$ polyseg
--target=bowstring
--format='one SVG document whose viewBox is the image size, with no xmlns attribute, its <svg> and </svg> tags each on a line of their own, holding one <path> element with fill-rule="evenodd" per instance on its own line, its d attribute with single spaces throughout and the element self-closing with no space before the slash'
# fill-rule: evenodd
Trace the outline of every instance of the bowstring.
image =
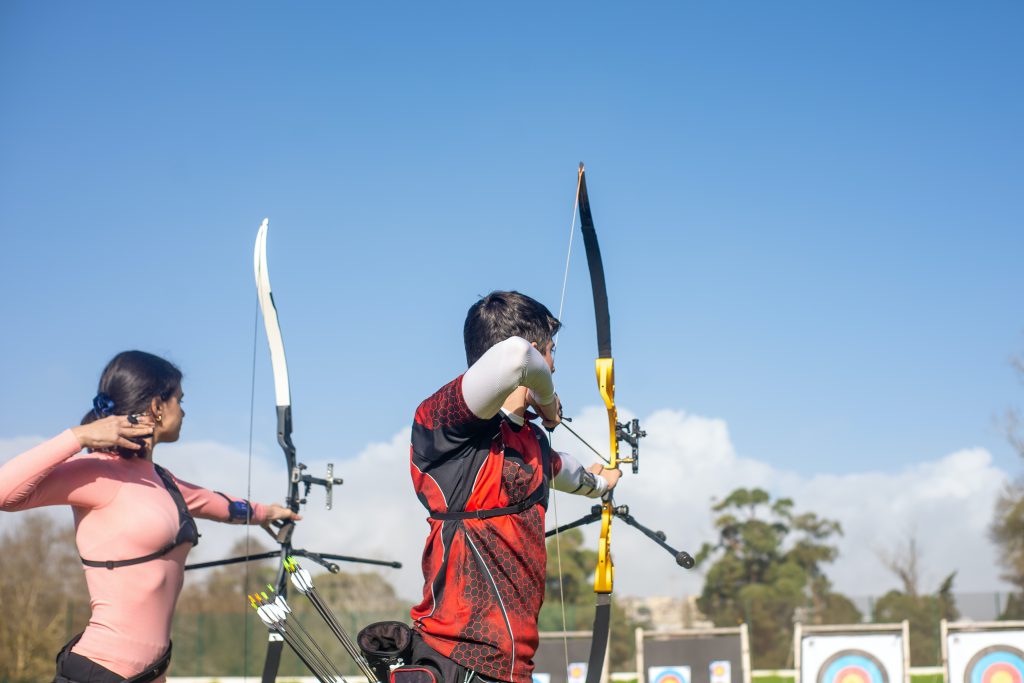
<svg viewBox="0 0 1024 683">
<path fill-rule="evenodd" d="M 559 308 L 558 319 L 560 321 L 563 315 L 572 250 L 574 239 L 575 227 L 578 211 L 580 190 L 582 179 L 582 174 L 578 179 L 577 187 L 573 209 L 567 253 L 564 269 Z M 553 341 L 557 343 L 558 334 L 560 334 L 561 328 L 560 328 Z"/>
<path fill-rule="evenodd" d="M 252 469 L 255 395 L 256 363 L 257 348 L 260 313 L 258 295 L 254 319 L 251 371 L 250 394 L 250 412 L 248 442 L 246 497 L 247 502 L 252 500 Z M 244 640 L 243 649 L 243 680 L 248 680 L 248 672 L 249 628 L 250 620 L 245 617 L 243 633 Z M 247 559 L 250 554 L 251 520 L 247 518 L 245 534 L 245 555 Z M 244 565 L 244 593 L 249 594 L 250 574 L 250 562 L 246 561 Z M 251 508 L 247 514 L 251 515 Z"/>
<path fill-rule="evenodd" d="M 564 597 L 564 588 L 562 562 L 560 550 L 560 539 L 557 503 L 558 498 L 552 487 L 552 508 L 556 531 L 554 535 L 558 573 L 558 581 L 561 612 L 563 645 L 566 671 L 568 672 L 569 666 L 567 627 L 566 611 Z M 573 208 L 568 245 L 558 312 L 558 320 L 561 321 L 563 315 L 576 223 L 578 212 L 582 174 L 579 174 Z M 561 326 L 553 341 L 553 349 L 557 347 L 557 340 L 561 330 Z M 549 440 L 553 440 L 553 430 L 549 435 Z"/>
</svg>

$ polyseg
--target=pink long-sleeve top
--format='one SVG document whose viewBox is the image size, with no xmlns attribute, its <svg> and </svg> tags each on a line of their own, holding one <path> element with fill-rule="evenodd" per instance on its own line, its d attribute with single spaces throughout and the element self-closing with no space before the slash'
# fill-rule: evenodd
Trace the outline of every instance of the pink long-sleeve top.
<svg viewBox="0 0 1024 683">
<path fill-rule="evenodd" d="M 175 540 L 179 529 L 179 514 L 173 501 L 150 461 L 101 452 L 84 453 L 76 437 L 70 430 L 17 456 L 0 467 L 0 510 L 15 511 L 51 505 L 70 505 L 73 510 L 79 556 L 92 560 L 127 560 L 156 552 Z M 162 656 L 168 647 L 173 610 L 183 583 L 184 565 L 192 544 L 184 543 L 160 558 L 139 564 L 114 568 L 84 567 L 91 604 L 91 617 L 80 641 L 73 647 L 73 651 L 124 677 L 131 677 Z M 175 478 L 176 483 L 192 516 L 224 522 L 229 522 L 228 499 L 218 493 Z M 252 506 L 252 523 L 262 523 L 266 517 L 265 507 L 255 502 Z"/>
</svg>

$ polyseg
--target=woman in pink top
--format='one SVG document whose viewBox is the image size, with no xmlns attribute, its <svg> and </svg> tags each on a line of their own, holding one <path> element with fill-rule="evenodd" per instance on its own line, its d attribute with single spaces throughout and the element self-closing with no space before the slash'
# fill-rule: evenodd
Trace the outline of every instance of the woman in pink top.
<svg viewBox="0 0 1024 683">
<path fill-rule="evenodd" d="M 0 510 L 15 511 L 50 505 L 71 505 L 74 515 L 77 548 L 84 564 L 92 611 L 88 626 L 58 654 L 56 683 L 106 683 L 162 681 L 170 658 L 170 627 L 176 600 L 181 590 L 186 556 L 199 539 L 193 516 L 229 523 L 256 523 L 267 525 L 274 520 L 296 520 L 300 517 L 284 506 L 253 504 L 182 481 L 152 462 L 156 444 L 178 440 L 183 418 L 181 372 L 167 360 L 138 350 L 119 353 L 103 371 L 94 405 L 80 424 L 0 466 Z"/>
</svg>

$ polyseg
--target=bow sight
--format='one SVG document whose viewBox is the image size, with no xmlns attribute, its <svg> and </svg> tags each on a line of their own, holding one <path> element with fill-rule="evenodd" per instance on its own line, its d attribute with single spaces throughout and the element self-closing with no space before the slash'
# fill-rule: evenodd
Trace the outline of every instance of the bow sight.
<svg viewBox="0 0 1024 683">
<path fill-rule="evenodd" d="M 343 479 L 333 477 L 334 469 L 333 463 L 328 463 L 326 467 L 326 478 L 321 478 L 315 477 L 309 474 L 302 474 L 308 467 L 302 463 L 298 463 L 291 469 L 291 482 L 294 484 L 301 484 L 305 487 L 301 498 L 297 501 L 299 505 L 304 505 L 313 485 L 324 486 L 326 493 L 326 508 L 331 511 L 333 503 L 333 486 L 344 484 Z"/>
<path fill-rule="evenodd" d="M 639 468 L 639 440 L 647 435 L 646 431 L 642 430 L 638 419 L 635 418 L 625 423 L 616 421 L 615 429 L 616 439 L 627 443 L 631 448 L 631 458 L 620 458 L 619 462 L 627 462 L 631 464 L 632 472 L 637 475 Z"/>
</svg>

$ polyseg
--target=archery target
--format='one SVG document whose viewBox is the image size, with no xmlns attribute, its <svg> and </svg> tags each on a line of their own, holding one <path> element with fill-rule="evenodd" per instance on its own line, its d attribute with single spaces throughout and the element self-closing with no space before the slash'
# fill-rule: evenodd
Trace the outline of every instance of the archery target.
<svg viewBox="0 0 1024 683">
<path fill-rule="evenodd" d="M 947 635 L 949 683 L 1024 683 L 1024 630 L 992 630 L 971 632 L 952 632 Z"/>
<path fill-rule="evenodd" d="M 888 678 L 879 661 L 872 654 L 859 650 L 841 650 L 829 658 L 820 669 L 816 683 L 888 683 Z"/>
<path fill-rule="evenodd" d="M 727 660 L 712 661 L 709 665 L 709 679 L 710 683 L 731 683 L 731 662 Z"/>
<path fill-rule="evenodd" d="M 568 683 L 585 683 L 587 675 L 588 665 L 586 662 L 574 662 L 569 664 L 567 672 Z"/>
<path fill-rule="evenodd" d="M 532 673 L 532 683 L 551 683 L 551 673 Z"/>
<path fill-rule="evenodd" d="M 679 666 L 654 666 L 648 667 L 648 672 L 647 683 L 690 683 L 691 679 L 691 667 L 681 665 Z"/>
<path fill-rule="evenodd" d="M 809 683 L 902 683 L 904 671 L 902 634 L 844 634 L 834 635 L 807 636 L 801 643 L 801 681 Z"/>
</svg>

